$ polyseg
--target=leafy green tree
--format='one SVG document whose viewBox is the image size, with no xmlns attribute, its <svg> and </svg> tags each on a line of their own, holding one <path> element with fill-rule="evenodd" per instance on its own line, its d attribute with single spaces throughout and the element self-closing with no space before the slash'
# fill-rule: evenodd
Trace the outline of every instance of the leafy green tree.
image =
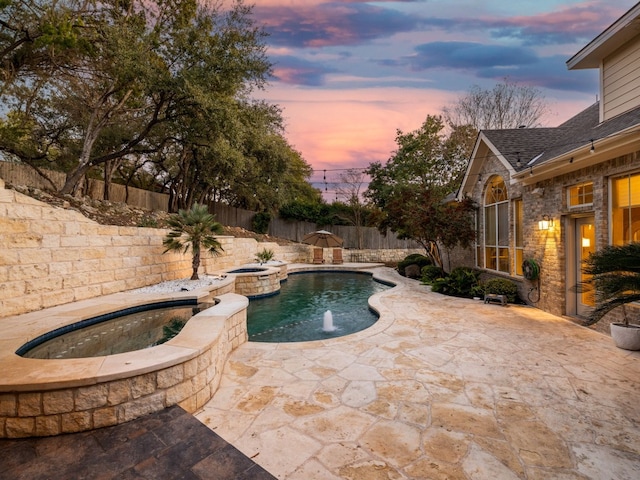
<svg viewBox="0 0 640 480">
<path fill-rule="evenodd" d="M 67 180 L 60 192 L 73 193 L 85 175 L 96 167 L 130 157 L 156 155 L 170 144 L 178 157 L 199 148 L 211 149 L 211 144 L 201 147 L 193 133 L 196 126 L 211 122 L 212 128 L 220 126 L 221 119 L 233 119 L 237 108 L 252 90 L 263 87 L 271 67 L 265 56 L 264 32 L 252 24 L 251 9 L 238 0 L 226 11 L 221 5 L 190 0 L 173 0 L 86 2 L 69 0 L 65 5 L 86 6 L 81 18 L 82 28 L 73 29 L 73 34 L 80 36 L 78 43 L 92 48 L 76 48 L 61 67 L 44 69 L 14 69 L 16 73 L 2 91 L 12 117 L 0 123 L 0 151 L 35 167 L 52 166 L 67 173 Z M 227 138 L 235 122 L 228 122 L 229 127 L 216 130 L 212 143 L 217 151 L 238 151 L 237 137 Z M 15 2 L 26 11 L 32 2 Z M 213 157 L 208 151 L 197 154 L 205 160 Z M 107 175 L 116 169 L 108 164 Z"/>
<path fill-rule="evenodd" d="M 223 249 L 216 237 L 224 231 L 222 225 L 216 221 L 214 215 L 210 214 L 206 205 L 194 204 L 190 210 L 182 210 L 168 218 L 167 222 L 171 230 L 163 241 L 165 252 L 183 250 L 186 254 L 190 249 L 192 253 L 192 273 L 191 280 L 198 280 L 198 270 L 201 259 L 201 253 L 203 249 L 215 255 L 219 254 Z"/>
<path fill-rule="evenodd" d="M 597 306 L 584 324 L 591 325 L 595 323 L 616 307 L 623 306 L 628 303 L 640 301 L 640 241 L 625 245 L 619 246 L 607 246 L 589 256 L 585 270 L 586 274 L 592 276 L 588 284 L 581 286 L 584 288 L 595 287 Z"/>
<path fill-rule="evenodd" d="M 443 267 L 440 246 L 450 249 L 458 245 L 465 247 L 471 243 L 475 236 L 472 213 L 474 208 L 470 200 L 459 202 L 447 202 L 446 197 L 456 191 L 465 169 L 471 143 L 469 139 L 474 131 L 466 127 L 455 129 L 447 136 L 444 131 L 445 126 L 441 117 L 428 115 L 420 129 L 407 133 L 398 130 L 396 140 L 398 148 L 385 165 L 377 162 L 370 165 L 367 172 L 372 179 L 365 194 L 371 205 L 377 209 L 377 224 L 380 231 L 392 230 L 401 238 L 413 239 L 423 246 L 436 265 Z"/>
</svg>

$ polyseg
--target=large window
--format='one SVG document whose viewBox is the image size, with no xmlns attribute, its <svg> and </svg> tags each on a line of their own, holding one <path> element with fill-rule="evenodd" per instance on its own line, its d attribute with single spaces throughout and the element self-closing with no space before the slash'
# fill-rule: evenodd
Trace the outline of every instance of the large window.
<svg viewBox="0 0 640 480">
<path fill-rule="evenodd" d="M 509 208 L 508 197 L 506 187 L 502 177 L 498 176 L 494 176 L 488 181 L 485 195 L 484 210 L 485 248 L 485 268 L 509 273 L 510 258 L 509 253 L 509 219 L 508 212 Z"/>
<path fill-rule="evenodd" d="M 623 245 L 632 242 L 640 242 L 640 173 L 636 173 L 612 180 L 612 187 L 611 240 L 613 245 Z"/>
</svg>

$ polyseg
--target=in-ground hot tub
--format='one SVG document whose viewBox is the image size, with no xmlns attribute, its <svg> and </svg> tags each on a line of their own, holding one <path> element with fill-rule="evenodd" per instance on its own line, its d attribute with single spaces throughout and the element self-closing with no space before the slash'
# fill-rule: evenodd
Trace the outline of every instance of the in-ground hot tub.
<svg viewBox="0 0 640 480">
<path fill-rule="evenodd" d="M 287 265 L 283 262 L 270 262 L 263 264 L 246 264 L 224 272 L 235 278 L 235 293 L 251 298 L 258 298 L 278 294 L 281 282 L 287 280 Z"/>
<path fill-rule="evenodd" d="M 45 310 L 3 319 L 0 340 L 0 369 L 4 372 L 0 382 L 0 438 L 46 436 L 84 431 L 123 423 L 176 404 L 192 413 L 202 407 L 213 395 L 217 389 L 223 367 L 229 353 L 247 339 L 246 326 L 247 298 L 230 292 L 233 288 L 233 279 L 224 279 L 214 287 L 169 294 L 136 294 L 125 292 L 59 306 Z M 215 298 L 217 304 L 193 316 L 175 337 L 163 344 L 149 348 L 118 354 L 86 358 L 44 359 L 23 358 L 15 353 L 27 342 L 47 333 L 84 320 L 126 308 L 160 301 L 193 299 L 199 301 L 211 301 Z"/>
</svg>

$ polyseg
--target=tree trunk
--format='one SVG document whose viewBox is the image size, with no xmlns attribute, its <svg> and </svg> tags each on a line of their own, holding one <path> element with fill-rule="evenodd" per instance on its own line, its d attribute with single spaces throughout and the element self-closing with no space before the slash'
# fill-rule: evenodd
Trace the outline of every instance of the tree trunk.
<svg viewBox="0 0 640 480">
<path fill-rule="evenodd" d="M 199 279 L 198 274 L 198 270 L 200 262 L 200 249 L 196 248 L 192 245 L 193 254 L 192 261 L 192 273 L 191 280 L 197 280 Z"/>
</svg>

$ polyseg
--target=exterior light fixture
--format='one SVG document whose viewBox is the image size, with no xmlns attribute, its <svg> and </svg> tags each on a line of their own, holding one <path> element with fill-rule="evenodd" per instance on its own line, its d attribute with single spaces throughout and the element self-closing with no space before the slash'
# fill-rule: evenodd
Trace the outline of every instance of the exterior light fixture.
<svg viewBox="0 0 640 480">
<path fill-rule="evenodd" d="M 582 247 L 585 248 L 589 248 L 591 245 L 590 238 L 584 237 L 583 236 L 581 243 Z"/>
<path fill-rule="evenodd" d="M 544 231 L 546 231 L 553 227 L 553 221 L 547 214 L 543 215 L 541 220 L 538 222 L 538 226 L 539 230 Z"/>
<path fill-rule="evenodd" d="M 591 154 L 595 153 L 594 139 L 593 141 L 593 139 L 589 140 L 591 141 L 591 145 L 590 152 Z"/>
</svg>

